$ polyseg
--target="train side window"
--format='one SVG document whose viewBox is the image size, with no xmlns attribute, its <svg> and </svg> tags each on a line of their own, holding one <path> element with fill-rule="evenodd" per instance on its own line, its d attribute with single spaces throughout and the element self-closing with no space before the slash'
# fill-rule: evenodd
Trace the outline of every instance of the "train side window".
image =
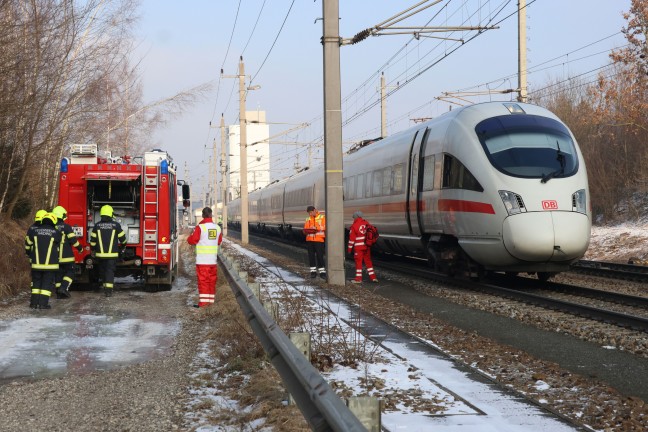
<svg viewBox="0 0 648 432">
<path fill-rule="evenodd" d="M 403 170 L 404 166 L 403 164 L 398 164 L 394 166 L 393 173 L 393 183 L 391 193 L 394 194 L 399 194 L 403 192 L 404 188 L 404 174 Z"/>
<path fill-rule="evenodd" d="M 391 186 L 393 182 L 392 173 L 392 167 L 388 167 L 383 169 L 382 188 L 381 195 L 383 196 L 387 196 L 390 194 Z"/>
<path fill-rule="evenodd" d="M 365 192 L 364 196 L 369 199 L 372 195 L 372 172 L 368 172 L 365 176 L 366 176 L 365 183 Z"/>
<path fill-rule="evenodd" d="M 452 156 L 445 154 L 444 159 L 443 188 L 462 189 L 472 190 L 479 192 L 483 192 L 483 188 L 469 170 L 468 171 L 461 162 Z"/>
<path fill-rule="evenodd" d="M 383 176 L 383 172 L 382 170 L 378 170 L 373 172 L 373 180 L 372 195 L 373 197 L 377 197 L 381 196 L 382 190 Z"/>
<path fill-rule="evenodd" d="M 356 185 L 356 190 L 355 199 L 359 199 L 363 198 L 364 186 L 364 174 L 360 174 L 357 176 Z"/>
<path fill-rule="evenodd" d="M 434 154 L 424 158 L 423 183 L 422 187 L 423 191 L 430 191 L 434 189 L 435 160 Z"/>
<path fill-rule="evenodd" d="M 348 191 L 347 199 L 355 199 L 355 188 L 356 176 L 354 176 L 348 178 L 348 188 L 347 193 Z"/>
</svg>

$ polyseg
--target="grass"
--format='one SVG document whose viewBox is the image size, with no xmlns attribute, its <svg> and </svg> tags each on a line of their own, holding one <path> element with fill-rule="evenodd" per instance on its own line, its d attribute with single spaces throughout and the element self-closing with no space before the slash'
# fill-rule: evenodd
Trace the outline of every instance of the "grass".
<svg viewBox="0 0 648 432">
<path fill-rule="evenodd" d="M 29 292 L 31 281 L 31 273 L 29 261 L 26 256 L 24 250 L 24 240 L 26 232 L 29 226 L 26 222 L 17 222 L 4 215 L 0 215 L 0 223 L 3 228 L 3 233 L 0 237 L 0 249 L 3 253 L 3 257 L 0 261 L 0 273 L 2 277 L 0 281 L 0 299 L 5 299 L 13 297 L 22 292 Z"/>
</svg>

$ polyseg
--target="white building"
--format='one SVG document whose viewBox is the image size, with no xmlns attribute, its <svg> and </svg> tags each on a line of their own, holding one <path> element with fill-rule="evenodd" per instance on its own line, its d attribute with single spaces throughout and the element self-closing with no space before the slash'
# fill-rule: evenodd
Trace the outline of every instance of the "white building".
<svg viewBox="0 0 648 432">
<path fill-rule="evenodd" d="M 247 168 L 248 192 L 264 187 L 270 183 L 270 163 L 269 126 L 266 122 L 265 111 L 246 111 L 247 129 Z M 228 162 L 228 201 L 239 197 L 241 184 L 240 175 L 240 125 L 228 125 L 226 134 L 228 138 L 227 146 Z"/>
</svg>

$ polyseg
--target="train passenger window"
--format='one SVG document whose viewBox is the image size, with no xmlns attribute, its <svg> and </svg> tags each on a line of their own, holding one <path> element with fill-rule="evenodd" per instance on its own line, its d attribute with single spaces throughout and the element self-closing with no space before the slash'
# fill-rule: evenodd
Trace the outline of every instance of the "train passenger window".
<svg viewBox="0 0 648 432">
<path fill-rule="evenodd" d="M 356 178 L 354 175 L 353 177 L 349 177 L 347 180 L 347 187 L 348 185 L 346 199 L 351 199 L 349 200 L 355 199 L 355 184 Z"/>
<path fill-rule="evenodd" d="M 364 174 L 361 174 L 357 176 L 356 185 L 356 191 L 355 198 L 358 199 L 363 198 L 364 194 Z"/>
<path fill-rule="evenodd" d="M 377 197 L 381 196 L 382 192 L 383 175 L 383 171 L 382 170 L 378 170 L 373 172 L 373 180 L 372 195 L 373 197 Z"/>
<path fill-rule="evenodd" d="M 404 164 L 396 164 L 393 169 L 393 183 L 391 193 L 394 194 L 399 194 L 403 192 L 404 188 Z"/>
<path fill-rule="evenodd" d="M 365 192 L 364 197 L 368 198 L 372 196 L 371 191 L 372 193 L 372 174 L 373 173 L 369 172 L 364 176 L 366 177 L 365 182 Z"/>
<path fill-rule="evenodd" d="M 422 187 L 423 191 L 429 191 L 434 189 L 434 184 L 435 162 L 435 158 L 433 154 L 424 158 L 423 186 Z"/>
<path fill-rule="evenodd" d="M 444 159 L 443 188 L 472 190 L 479 192 L 483 192 L 483 188 L 472 174 L 459 160 L 452 156 L 445 154 Z"/>
<path fill-rule="evenodd" d="M 381 194 L 383 196 L 387 196 L 390 194 L 391 186 L 393 182 L 392 173 L 392 167 L 388 167 L 383 169 L 382 187 Z"/>
</svg>

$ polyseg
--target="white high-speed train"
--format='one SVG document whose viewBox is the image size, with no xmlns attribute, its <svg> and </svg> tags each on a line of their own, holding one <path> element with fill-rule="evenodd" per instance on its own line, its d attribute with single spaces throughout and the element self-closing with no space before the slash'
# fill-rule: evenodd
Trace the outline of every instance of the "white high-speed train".
<svg viewBox="0 0 648 432">
<path fill-rule="evenodd" d="M 484 271 L 521 272 L 536 273 L 541 280 L 569 268 L 569 264 L 583 257 L 589 244 L 591 228 L 591 210 L 586 169 L 581 152 L 572 133 L 552 112 L 534 105 L 512 102 L 490 102 L 463 107 L 389 137 L 371 143 L 344 156 L 344 212 L 347 231 L 352 222 L 351 214 L 358 209 L 380 231 L 380 238 L 375 248 L 383 252 L 425 257 L 438 269 L 452 273 L 466 270 L 474 276 Z M 302 237 L 301 229 L 307 216 L 306 207 L 313 204 L 322 212 L 325 207 L 323 166 L 308 170 L 249 194 L 249 228 L 295 238 Z M 228 203 L 228 224 L 234 228 L 240 227 L 240 199 Z"/>
</svg>

